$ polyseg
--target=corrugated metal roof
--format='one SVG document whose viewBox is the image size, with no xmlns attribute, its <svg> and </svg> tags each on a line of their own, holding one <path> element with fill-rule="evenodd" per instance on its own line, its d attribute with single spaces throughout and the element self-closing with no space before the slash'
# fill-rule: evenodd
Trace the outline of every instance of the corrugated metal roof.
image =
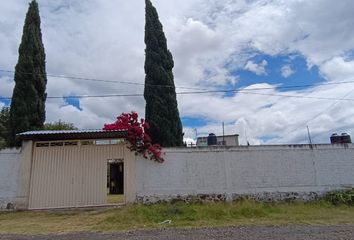
<svg viewBox="0 0 354 240">
<path fill-rule="evenodd" d="M 49 134 L 67 134 L 84 133 L 97 133 L 116 132 L 124 132 L 128 130 L 114 130 L 108 131 L 100 129 L 85 129 L 83 130 L 49 130 L 33 131 L 29 131 L 18 134 L 17 135 L 30 135 Z"/>
<path fill-rule="evenodd" d="M 100 139 L 119 138 L 123 138 L 127 135 L 127 130 L 117 130 L 107 131 L 99 129 L 91 129 L 87 130 L 62 130 L 40 131 L 30 131 L 17 134 L 18 137 L 23 140 L 39 140 L 44 141 L 57 140 L 61 140 L 84 139 Z"/>
</svg>

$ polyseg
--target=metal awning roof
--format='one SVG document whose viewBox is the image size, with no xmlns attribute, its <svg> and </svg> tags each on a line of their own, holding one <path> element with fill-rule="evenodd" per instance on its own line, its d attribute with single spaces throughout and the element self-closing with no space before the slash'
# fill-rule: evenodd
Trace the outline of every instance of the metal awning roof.
<svg viewBox="0 0 354 240">
<path fill-rule="evenodd" d="M 46 141 L 59 140 L 65 140 L 86 139 L 106 139 L 121 138 L 125 138 L 127 134 L 127 130 L 117 130 L 107 131 L 99 129 L 94 129 L 92 130 L 63 130 L 41 131 L 30 131 L 17 134 L 17 137 L 22 140 Z"/>
</svg>

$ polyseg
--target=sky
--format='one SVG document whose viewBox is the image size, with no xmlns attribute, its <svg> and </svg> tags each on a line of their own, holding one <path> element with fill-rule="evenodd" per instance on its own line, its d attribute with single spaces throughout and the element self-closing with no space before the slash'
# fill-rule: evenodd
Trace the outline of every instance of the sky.
<svg viewBox="0 0 354 240">
<path fill-rule="evenodd" d="M 313 143 L 328 143 L 331 133 L 354 133 L 354 18 L 354 0 L 333 1 L 329 0 L 179 0 L 152 0 L 159 14 L 175 64 L 173 71 L 177 93 L 189 92 L 222 91 L 193 94 L 178 94 L 178 105 L 186 140 L 193 141 L 199 136 L 206 136 L 210 133 L 221 134 L 223 121 L 225 125 L 225 134 L 240 134 L 240 144 L 275 144 L 308 143 L 307 125 L 309 127 Z M 144 38 L 144 0 L 124 0 L 38 0 L 40 11 L 48 77 L 47 92 L 49 96 L 64 97 L 59 99 L 48 99 L 46 103 L 46 122 L 61 121 L 71 122 L 81 129 L 98 129 L 111 122 L 123 112 L 135 111 L 144 116 L 145 101 L 143 97 L 123 97 L 70 99 L 65 96 L 80 95 L 143 94 L 145 49 Z M 11 97 L 14 84 L 12 71 L 16 65 L 24 20 L 29 0 L 13 0 L 0 2 L 0 97 Z M 91 79 L 109 80 L 104 82 L 55 77 L 59 75 Z M 10 101 L 0 101 L 0 107 L 8 105 Z"/>
</svg>

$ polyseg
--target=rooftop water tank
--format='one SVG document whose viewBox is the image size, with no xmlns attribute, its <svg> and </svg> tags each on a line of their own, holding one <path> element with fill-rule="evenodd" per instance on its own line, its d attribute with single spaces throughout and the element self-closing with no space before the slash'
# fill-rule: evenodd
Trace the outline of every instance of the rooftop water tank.
<svg viewBox="0 0 354 240">
<path fill-rule="evenodd" d="M 217 145 L 217 138 L 215 134 L 211 133 L 210 133 L 207 139 L 207 143 L 209 147 L 210 146 Z"/>
<path fill-rule="evenodd" d="M 330 138 L 331 144 L 340 144 L 341 142 L 341 135 L 340 137 L 337 133 L 333 133 Z"/>
<path fill-rule="evenodd" d="M 343 133 L 340 135 L 339 135 L 336 133 L 335 133 L 331 135 L 330 139 L 332 144 L 345 144 L 352 143 L 350 135 L 346 134 L 348 133 Z"/>
<path fill-rule="evenodd" d="M 352 143 L 350 135 L 349 135 L 346 133 L 342 133 L 341 136 L 341 143 Z"/>
</svg>

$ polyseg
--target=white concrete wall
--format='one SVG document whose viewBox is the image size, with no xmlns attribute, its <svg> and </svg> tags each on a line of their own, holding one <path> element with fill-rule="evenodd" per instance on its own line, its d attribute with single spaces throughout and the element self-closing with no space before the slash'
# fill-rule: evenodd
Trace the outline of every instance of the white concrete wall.
<svg viewBox="0 0 354 240">
<path fill-rule="evenodd" d="M 222 194 L 231 199 L 240 194 L 285 193 L 309 193 L 314 192 L 319 193 L 347 187 L 354 187 L 354 145 L 348 145 L 301 145 L 263 146 L 235 147 L 222 147 L 187 149 L 165 149 L 165 163 L 159 164 L 143 159 L 137 159 L 137 196 L 140 201 L 144 198 L 149 201 L 153 198 L 157 200 L 174 198 L 178 195 Z"/>
<path fill-rule="evenodd" d="M 20 158 L 20 149 L 6 149 L 0 151 L 0 208 L 6 208 L 8 203 L 15 204 L 17 193 L 18 178 L 19 174 Z"/>
</svg>

